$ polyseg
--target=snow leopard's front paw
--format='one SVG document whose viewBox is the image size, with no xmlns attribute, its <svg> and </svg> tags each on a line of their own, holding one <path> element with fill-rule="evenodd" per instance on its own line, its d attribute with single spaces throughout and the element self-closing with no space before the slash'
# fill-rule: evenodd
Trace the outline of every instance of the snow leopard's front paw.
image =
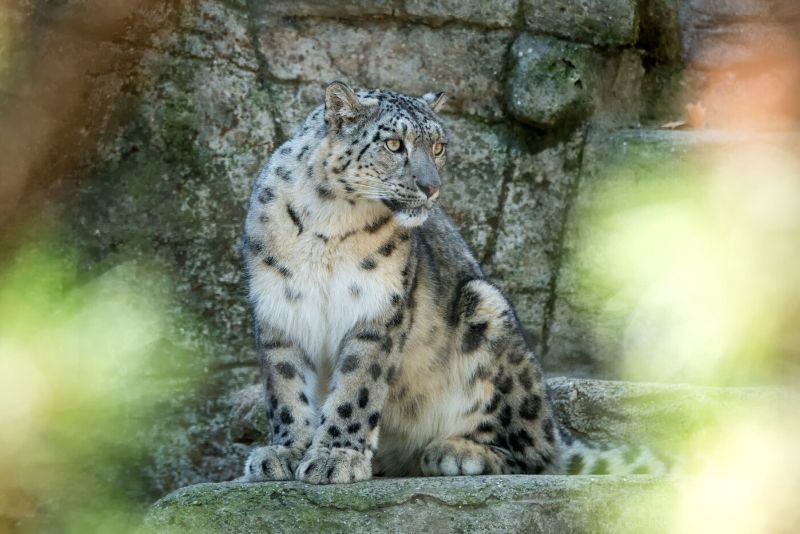
<svg viewBox="0 0 800 534">
<path fill-rule="evenodd" d="M 315 447 L 308 449 L 295 474 L 295 478 L 308 483 L 317 484 L 346 483 L 370 479 L 372 475 L 371 453 L 366 454 L 353 449 L 343 448 L 335 448 Z"/>
<path fill-rule="evenodd" d="M 249 482 L 263 481 L 290 480 L 294 479 L 294 472 L 302 457 L 302 450 L 278 445 L 270 445 L 253 449 L 246 462 L 243 480 Z"/>
</svg>

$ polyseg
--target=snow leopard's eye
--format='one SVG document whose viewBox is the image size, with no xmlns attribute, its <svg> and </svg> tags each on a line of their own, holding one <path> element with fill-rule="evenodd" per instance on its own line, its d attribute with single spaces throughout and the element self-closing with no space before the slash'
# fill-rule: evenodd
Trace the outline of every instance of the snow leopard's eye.
<svg viewBox="0 0 800 534">
<path fill-rule="evenodd" d="M 390 139 L 385 142 L 386 148 L 392 152 L 398 152 L 402 150 L 403 144 L 401 140 L 395 139 Z"/>
<path fill-rule="evenodd" d="M 438 157 L 444 154 L 446 145 L 444 143 L 438 142 L 433 144 L 432 148 L 432 152 L 435 157 Z"/>
</svg>

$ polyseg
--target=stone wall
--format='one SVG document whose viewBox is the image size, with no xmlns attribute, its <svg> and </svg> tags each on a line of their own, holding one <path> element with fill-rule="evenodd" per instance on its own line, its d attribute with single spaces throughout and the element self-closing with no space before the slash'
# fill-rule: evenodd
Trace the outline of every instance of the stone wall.
<svg viewBox="0 0 800 534">
<path fill-rule="evenodd" d="M 82 269 L 91 276 L 126 260 L 156 261 L 174 280 L 172 335 L 163 342 L 177 353 L 192 355 L 187 365 L 202 376 L 202 391 L 179 389 L 153 433 L 153 454 L 146 470 L 153 495 L 195 482 L 236 477 L 254 434 L 229 430 L 238 391 L 258 380 L 237 250 L 248 191 L 259 164 L 321 100 L 325 85 L 336 78 L 359 88 L 379 87 L 414 94 L 443 89 L 451 96 L 442 116 L 451 133 L 442 199 L 490 276 L 510 295 L 548 373 L 613 377 L 608 352 L 598 359 L 584 317 L 563 306 L 575 288 L 561 273 L 570 214 L 586 170 L 590 132 L 673 118 L 689 95 L 676 89 L 686 63 L 704 63 L 694 44 L 710 38 L 693 12 L 714 13 L 714 0 L 482 0 L 426 2 L 414 0 L 308 0 L 302 1 L 200 0 L 128 2 L 127 7 L 88 0 L 18 1 L 0 9 L 0 21 L 14 26 L 5 68 L 18 75 L 2 85 L 6 140 L 0 154 L 22 162 L 14 168 L 24 183 L 6 196 L 16 213 L 5 226 L 11 229 L 44 206 L 58 218 L 62 243 L 79 251 Z M 741 23 L 752 23 L 758 1 L 739 0 Z M 36 114 L 48 119 L 39 123 L 22 120 Z M 681 27 L 692 37 L 681 43 Z"/>
</svg>

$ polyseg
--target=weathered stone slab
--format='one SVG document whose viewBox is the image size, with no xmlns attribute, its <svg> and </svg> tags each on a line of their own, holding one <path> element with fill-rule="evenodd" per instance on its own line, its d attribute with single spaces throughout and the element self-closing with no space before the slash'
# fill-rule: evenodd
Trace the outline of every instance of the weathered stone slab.
<svg viewBox="0 0 800 534">
<path fill-rule="evenodd" d="M 721 417 L 729 419 L 739 413 L 744 414 L 755 406 L 767 404 L 779 405 L 798 393 L 785 388 L 771 387 L 707 387 L 682 384 L 667 384 L 554 377 L 547 380 L 555 411 L 559 420 L 572 435 L 598 442 L 623 443 L 645 443 L 664 450 L 684 447 L 687 437 L 718 425 Z"/>
<path fill-rule="evenodd" d="M 247 27 L 246 16 L 216 1 L 210 0 L 201 0 L 196 3 L 195 9 L 180 11 L 179 30 L 183 35 L 181 46 L 182 54 L 198 59 L 205 59 L 213 63 L 229 62 L 240 69 L 254 72 L 259 68 Z"/>
<path fill-rule="evenodd" d="M 764 61 L 766 56 L 780 55 L 795 46 L 796 31 L 800 25 L 800 4 L 793 0 L 688 0 L 682 3 L 680 11 L 680 22 L 682 34 L 682 53 L 684 61 L 697 68 L 717 70 L 729 69 L 739 64 L 755 61 Z"/>
<path fill-rule="evenodd" d="M 145 532 L 411 532 L 520 532 L 543 533 L 586 532 L 664 532 L 668 526 L 667 507 L 652 505 L 673 497 L 676 488 L 672 480 L 654 477 L 540 476 L 500 476 L 382 479 L 337 486 L 315 486 L 292 482 L 246 484 L 242 483 L 201 484 L 182 489 L 162 499 L 151 508 L 145 523 Z"/>
<path fill-rule="evenodd" d="M 268 18 L 261 21 L 257 29 L 261 52 L 265 59 L 270 76 L 280 81 L 325 84 L 338 79 L 360 88 L 380 88 L 421 95 L 430 91 L 445 91 L 450 96 L 445 111 L 495 117 L 502 116 L 503 74 L 506 52 L 512 34 L 504 30 L 478 31 L 471 28 L 449 26 L 439 29 L 387 22 L 363 22 L 355 26 L 331 20 L 281 19 Z"/>
<path fill-rule="evenodd" d="M 694 23 L 700 26 L 724 26 L 734 21 L 762 21 L 780 18 L 785 20 L 800 17 L 800 6 L 793 0 L 682 0 L 682 8 L 686 17 L 691 16 L 695 18 Z"/>
<path fill-rule="evenodd" d="M 640 52 L 636 50 L 625 49 L 613 54 L 605 56 L 596 65 L 595 77 L 594 112 L 590 120 L 594 124 L 598 124 L 604 127 L 632 127 L 639 126 L 643 107 L 642 89 L 645 73 Z"/>
<path fill-rule="evenodd" d="M 761 61 L 771 60 L 782 55 L 796 46 L 795 35 L 787 33 L 787 29 L 781 22 L 748 23 L 733 23 L 721 28 L 715 26 L 713 30 L 703 27 L 690 26 L 684 29 L 683 52 L 683 60 L 692 67 L 701 70 L 718 71 L 749 67 Z"/>
<path fill-rule="evenodd" d="M 633 0 L 524 0 L 524 17 L 526 27 L 532 32 L 558 36 L 568 40 L 603 46 L 620 46 L 631 45 L 636 42 L 638 33 L 637 1 Z"/>
</svg>

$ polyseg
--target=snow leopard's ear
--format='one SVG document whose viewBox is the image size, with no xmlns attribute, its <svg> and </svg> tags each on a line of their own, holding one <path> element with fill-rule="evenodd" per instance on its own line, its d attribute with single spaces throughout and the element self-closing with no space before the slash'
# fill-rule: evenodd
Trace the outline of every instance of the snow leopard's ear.
<svg viewBox="0 0 800 534">
<path fill-rule="evenodd" d="M 434 113 L 438 113 L 443 106 L 447 100 L 447 96 L 444 92 L 432 93 L 427 93 L 421 97 L 427 104 Z"/>
<path fill-rule="evenodd" d="M 329 84 L 326 89 L 325 100 L 325 113 L 328 125 L 337 131 L 345 124 L 357 121 L 364 113 L 363 107 L 355 93 L 349 86 L 342 82 L 338 81 L 334 81 Z"/>
</svg>

